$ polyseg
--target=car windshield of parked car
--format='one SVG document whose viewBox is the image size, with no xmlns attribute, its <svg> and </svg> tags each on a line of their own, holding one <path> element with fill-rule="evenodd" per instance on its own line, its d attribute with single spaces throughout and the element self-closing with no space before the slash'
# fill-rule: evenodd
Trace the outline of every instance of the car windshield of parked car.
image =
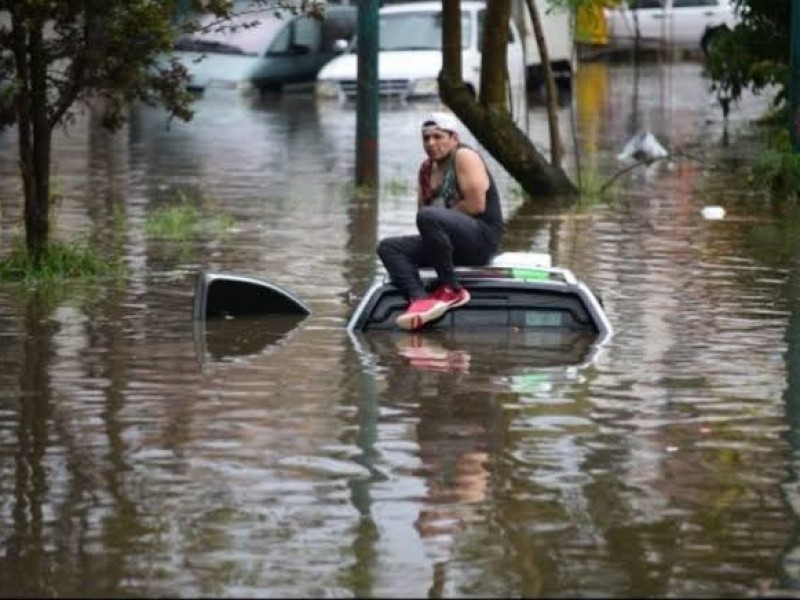
<svg viewBox="0 0 800 600">
<path fill-rule="evenodd" d="M 440 50 L 442 46 L 442 12 L 404 12 L 398 13 L 381 14 L 379 20 L 379 36 L 380 50 L 385 51 L 418 50 Z M 469 13 L 462 12 L 461 32 L 462 48 L 469 47 L 472 34 L 470 24 Z"/>
<path fill-rule="evenodd" d="M 275 11 L 263 11 L 259 13 L 249 12 L 224 22 L 212 17 L 205 18 L 201 23 L 201 30 L 179 38 L 175 45 L 175 49 L 181 51 L 193 51 L 214 54 L 232 54 L 261 56 L 267 46 L 275 37 L 279 31 L 289 23 L 289 18 L 277 15 Z"/>
<path fill-rule="evenodd" d="M 658 9 L 660 10 L 664 8 L 663 4 L 663 0 L 634 0 L 630 4 L 630 8 L 633 10 L 641 10 Z"/>
</svg>

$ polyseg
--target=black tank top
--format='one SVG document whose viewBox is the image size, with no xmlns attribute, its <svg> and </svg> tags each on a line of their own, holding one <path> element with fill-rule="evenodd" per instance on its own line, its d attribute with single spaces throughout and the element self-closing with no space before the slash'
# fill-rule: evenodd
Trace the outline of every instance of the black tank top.
<svg viewBox="0 0 800 600">
<path fill-rule="evenodd" d="M 455 166 L 455 156 L 459 149 L 472 147 L 460 143 L 454 150 L 446 165 L 442 183 L 435 189 L 430 187 L 430 176 L 432 165 L 432 160 L 425 161 L 420 170 L 419 178 L 421 187 L 423 191 L 423 201 L 427 206 L 441 200 L 446 208 L 450 208 L 455 201 L 463 197 L 458 184 Z M 504 230 L 504 220 L 498 190 L 492 175 L 482 156 L 478 153 L 486 169 L 489 180 L 489 186 L 486 192 L 486 202 L 484 212 L 473 217 L 485 223 L 496 235 L 495 241 L 498 242 Z"/>
</svg>

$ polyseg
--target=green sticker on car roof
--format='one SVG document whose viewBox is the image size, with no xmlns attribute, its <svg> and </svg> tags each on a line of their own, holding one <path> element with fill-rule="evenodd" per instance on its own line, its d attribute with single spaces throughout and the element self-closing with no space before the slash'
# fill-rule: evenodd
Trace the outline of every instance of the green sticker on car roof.
<svg viewBox="0 0 800 600">
<path fill-rule="evenodd" d="M 525 281 L 530 280 L 549 280 L 551 274 L 546 270 L 522 268 L 512 268 L 512 279 L 521 280 Z"/>
</svg>

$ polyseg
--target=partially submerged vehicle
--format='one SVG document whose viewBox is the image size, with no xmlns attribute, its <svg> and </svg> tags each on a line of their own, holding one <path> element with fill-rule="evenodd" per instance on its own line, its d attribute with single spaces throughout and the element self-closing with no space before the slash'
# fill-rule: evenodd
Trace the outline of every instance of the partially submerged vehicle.
<svg viewBox="0 0 800 600">
<path fill-rule="evenodd" d="M 447 312 L 441 318 L 426 325 L 424 329 L 454 329 L 513 328 L 521 330 L 539 329 L 559 329 L 589 332 L 605 340 L 613 334 L 613 329 L 604 311 L 600 300 L 588 286 L 578 280 L 570 270 L 551 266 L 549 255 L 532 253 L 505 253 L 496 257 L 489 265 L 478 267 L 460 267 L 456 269 L 461 284 L 470 292 L 471 300 L 464 306 Z M 381 276 L 372 284 L 349 320 L 348 331 L 390 330 L 399 329 L 394 320 L 407 308 L 408 301 L 386 276 Z M 422 269 L 420 273 L 424 283 L 432 289 L 437 275 L 431 270 Z"/>
<path fill-rule="evenodd" d="M 458 279 L 469 291 L 472 299 L 468 304 L 448 312 L 425 326 L 427 331 L 473 331 L 510 330 L 516 332 L 551 332 L 571 339 L 590 337 L 595 345 L 601 345 L 613 335 L 613 328 L 605 313 L 600 298 L 568 269 L 551 266 L 550 255 L 525 252 L 508 252 L 498 255 L 489 265 L 478 267 L 457 267 Z M 311 314 L 310 308 L 291 292 L 266 280 L 243 275 L 201 272 L 196 283 L 193 312 L 194 320 L 250 318 L 284 315 L 289 319 L 281 321 L 283 327 L 291 328 Z M 364 295 L 347 322 L 347 331 L 352 335 L 361 335 L 376 331 L 402 331 L 395 323 L 395 318 L 406 309 L 408 301 L 385 274 L 378 277 Z M 424 283 L 431 288 L 435 285 L 435 272 L 423 269 L 420 273 Z"/>
<path fill-rule="evenodd" d="M 258 354 L 286 339 L 312 311 L 307 305 L 290 291 L 269 281 L 247 275 L 201 271 L 196 278 L 192 311 L 193 317 L 193 335 L 196 351 L 201 360 L 226 360 L 236 357 Z"/>
</svg>

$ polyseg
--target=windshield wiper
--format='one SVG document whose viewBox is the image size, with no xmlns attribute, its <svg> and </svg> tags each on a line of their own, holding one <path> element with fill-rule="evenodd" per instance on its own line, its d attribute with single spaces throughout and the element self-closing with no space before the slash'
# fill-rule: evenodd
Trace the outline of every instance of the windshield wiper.
<svg viewBox="0 0 800 600">
<path fill-rule="evenodd" d="M 177 40 L 175 45 L 175 49 L 181 51 L 209 52 L 221 54 L 240 55 L 255 55 L 255 53 L 250 53 L 246 52 L 240 47 L 222 42 L 209 40 L 203 40 L 187 38 Z"/>
</svg>

